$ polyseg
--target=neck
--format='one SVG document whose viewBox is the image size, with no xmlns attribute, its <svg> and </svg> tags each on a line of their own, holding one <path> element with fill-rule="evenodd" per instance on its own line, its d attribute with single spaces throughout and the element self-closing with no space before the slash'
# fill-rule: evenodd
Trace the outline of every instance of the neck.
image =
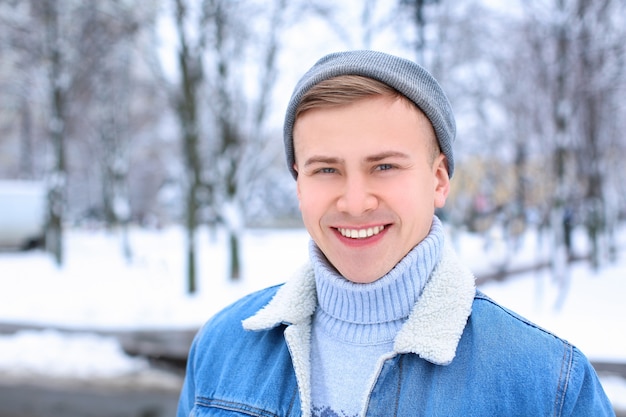
<svg viewBox="0 0 626 417">
<path fill-rule="evenodd" d="M 443 228 L 439 220 L 435 217 L 429 235 L 409 252 L 393 269 L 375 282 L 368 284 L 356 284 L 342 277 L 312 241 L 310 247 L 310 256 L 315 273 L 318 304 L 316 318 L 330 335 L 349 342 L 369 344 L 387 342 L 393 338 L 417 301 L 434 267 L 440 258 L 441 248 L 443 244 Z"/>
</svg>

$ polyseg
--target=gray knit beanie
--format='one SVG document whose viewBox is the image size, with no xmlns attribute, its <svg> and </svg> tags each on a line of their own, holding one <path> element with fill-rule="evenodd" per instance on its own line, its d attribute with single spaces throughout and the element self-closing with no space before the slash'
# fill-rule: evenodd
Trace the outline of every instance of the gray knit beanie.
<svg viewBox="0 0 626 417">
<path fill-rule="evenodd" d="M 406 59 L 379 52 L 366 50 L 343 52 L 330 54 L 320 59 L 300 80 L 294 90 L 287 108 L 284 125 L 284 141 L 287 163 L 293 177 L 297 179 L 297 173 L 293 168 L 295 161 L 293 138 L 293 132 L 296 110 L 304 94 L 312 87 L 322 81 L 342 75 L 358 75 L 374 79 L 384 83 L 395 89 L 409 99 L 418 106 L 430 121 L 433 127 L 441 150 L 447 159 L 449 177 L 453 177 L 454 163 L 452 144 L 455 138 L 456 128 L 453 112 L 450 104 L 444 92 L 436 80 L 423 68 L 419 65 Z"/>
</svg>

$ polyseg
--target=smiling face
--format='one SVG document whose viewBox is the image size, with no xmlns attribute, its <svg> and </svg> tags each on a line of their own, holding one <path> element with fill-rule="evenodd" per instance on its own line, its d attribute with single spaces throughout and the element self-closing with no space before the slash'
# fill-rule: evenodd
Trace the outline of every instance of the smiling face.
<svg viewBox="0 0 626 417">
<path fill-rule="evenodd" d="M 310 109 L 299 115 L 294 128 L 294 145 L 296 161 L 298 199 L 305 226 L 315 242 L 335 268 L 348 280 L 359 283 L 371 283 L 385 275 L 415 246 L 426 237 L 430 230 L 435 209 L 444 206 L 449 189 L 449 179 L 443 154 L 433 155 L 434 132 L 428 119 L 414 106 L 405 99 L 385 96 L 373 96 L 348 104 Z"/>
</svg>

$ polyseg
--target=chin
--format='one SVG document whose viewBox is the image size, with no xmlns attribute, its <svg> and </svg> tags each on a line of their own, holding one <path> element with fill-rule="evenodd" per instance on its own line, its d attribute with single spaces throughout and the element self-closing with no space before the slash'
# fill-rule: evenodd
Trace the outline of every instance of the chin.
<svg viewBox="0 0 626 417">
<path fill-rule="evenodd" d="M 343 274 L 341 275 L 349 281 L 350 281 L 354 283 L 361 284 L 367 284 L 372 283 L 376 281 L 382 277 L 382 275 L 380 276 L 366 276 L 355 274 Z"/>
</svg>

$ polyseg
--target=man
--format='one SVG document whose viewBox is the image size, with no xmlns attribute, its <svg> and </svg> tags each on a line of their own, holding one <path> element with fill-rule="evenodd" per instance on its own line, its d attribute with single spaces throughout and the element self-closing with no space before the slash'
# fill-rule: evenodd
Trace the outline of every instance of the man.
<svg viewBox="0 0 626 417">
<path fill-rule="evenodd" d="M 434 212 L 445 205 L 454 168 L 452 146 L 456 127 L 450 104 L 438 83 L 421 67 L 404 59 L 372 51 L 355 51 L 329 55 L 318 61 L 297 85 L 287 109 L 284 136 L 288 165 L 295 180 L 304 223 L 311 237 L 310 263 L 285 284 L 247 296 L 216 315 L 201 330 L 192 345 L 178 415 L 331 416 L 609 416 L 614 414 L 589 361 L 573 346 L 498 305 L 476 290 L 473 276 L 457 259 Z"/>
</svg>

